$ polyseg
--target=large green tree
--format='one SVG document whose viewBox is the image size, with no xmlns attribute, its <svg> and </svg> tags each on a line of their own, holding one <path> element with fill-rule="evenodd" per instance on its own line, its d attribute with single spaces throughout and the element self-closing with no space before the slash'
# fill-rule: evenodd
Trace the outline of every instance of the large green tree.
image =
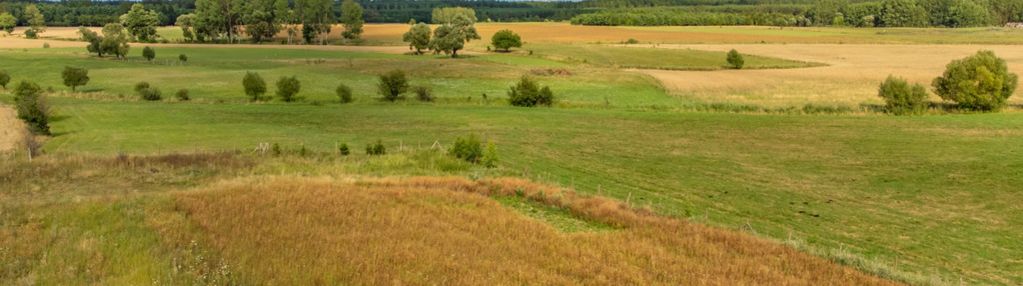
<svg viewBox="0 0 1023 286">
<path fill-rule="evenodd" d="M 22 17 L 29 26 L 29 29 L 25 33 L 27 38 L 37 38 L 38 34 L 42 33 L 46 30 L 45 18 L 36 5 L 30 4 L 26 5 L 22 13 Z"/>
<path fill-rule="evenodd" d="M 195 34 L 194 30 L 195 20 L 195 14 L 181 14 L 176 20 L 176 25 L 182 29 L 183 37 L 185 40 L 190 42 L 195 40 Z"/>
<path fill-rule="evenodd" d="M 364 17 L 364 10 L 361 5 L 353 0 L 344 0 L 344 1 L 341 7 L 342 12 L 341 21 L 343 23 L 345 30 L 341 35 L 346 39 L 355 40 L 359 40 L 363 31 Z"/>
<path fill-rule="evenodd" d="M 879 25 L 887 27 L 919 27 L 927 25 L 927 11 L 914 0 L 884 0 L 882 3 L 879 18 Z"/>
<path fill-rule="evenodd" d="M 100 53 L 112 54 L 119 58 L 125 58 L 129 52 L 130 46 L 128 43 L 130 38 L 125 28 L 120 23 L 109 23 L 102 30 L 103 35 L 100 41 L 99 47 L 102 52 Z"/>
<path fill-rule="evenodd" d="M 254 42 L 261 42 L 265 40 L 272 39 L 277 33 L 281 31 L 287 11 L 287 0 L 254 0 L 246 3 L 242 17 L 245 25 L 245 31 L 251 37 Z M 284 8 L 279 8 L 283 4 Z"/>
<path fill-rule="evenodd" d="M 451 23 L 444 24 L 435 29 L 433 38 L 430 45 L 433 50 L 451 55 L 453 57 L 457 57 L 457 52 L 464 48 L 465 43 L 474 39 L 481 39 L 475 28 L 473 21 L 464 15 L 457 15 Z"/>
<path fill-rule="evenodd" d="M 333 0 L 295 0 L 295 9 L 301 21 L 303 37 L 307 43 L 312 43 L 318 38 L 320 44 L 326 44 L 326 36 L 331 32 L 331 27 L 335 22 L 333 8 Z"/>
<path fill-rule="evenodd" d="M 9 13 L 5 12 L 0 14 L 0 30 L 5 31 L 9 36 L 13 31 L 17 24 L 17 18 Z"/>
<path fill-rule="evenodd" d="M 521 47 L 522 45 L 521 37 L 517 34 L 510 30 L 506 29 L 497 32 L 492 36 L 491 43 L 495 49 L 502 50 L 506 52 L 510 51 L 510 48 L 517 47 Z"/>
<path fill-rule="evenodd" d="M 195 0 L 195 27 L 197 40 L 202 41 L 209 39 L 213 40 L 226 38 L 227 42 L 234 43 L 236 37 L 238 25 L 241 25 L 241 12 L 244 5 L 245 1 L 241 0 Z"/>
<path fill-rule="evenodd" d="M 422 51 L 430 47 L 431 33 L 430 26 L 424 23 L 419 23 L 412 26 L 408 32 L 403 35 L 403 41 L 409 43 L 410 50 L 414 50 L 416 54 L 422 54 Z"/>
<path fill-rule="evenodd" d="M 157 38 L 156 29 L 160 22 L 159 20 L 160 16 L 157 12 L 150 10 L 146 10 L 142 4 L 135 3 L 127 13 L 120 16 L 120 20 L 122 24 L 127 30 L 130 35 L 139 41 L 144 42 L 152 42 Z"/>
</svg>

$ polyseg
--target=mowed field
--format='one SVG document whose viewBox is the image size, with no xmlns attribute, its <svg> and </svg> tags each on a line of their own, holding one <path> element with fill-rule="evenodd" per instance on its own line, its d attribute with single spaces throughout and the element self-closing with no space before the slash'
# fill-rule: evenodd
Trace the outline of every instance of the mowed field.
<svg viewBox="0 0 1023 286">
<path fill-rule="evenodd" d="M 318 230 L 294 236 L 359 241 L 327 230 L 345 216 L 325 211 L 308 214 L 307 219 L 265 223 L 310 200 L 295 193 L 280 194 L 234 176 L 281 175 L 325 176 L 330 183 L 286 180 L 270 182 L 301 186 L 337 204 L 379 203 L 414 189 L 413 201 L 437 201 L 440 206 L 396 206 L 439 215 L 455 206 L 478 205 L 471 211 L 456 213 L 508 218 L 505 225 L 531 227 L 525 216 L 554 226 L 569 224 L 593 234 L 563 236 L 550 230 L 531 232 L 537 245 L 579 243 L 578 253 L 612 253 L 621 278 L 590 282 L 719 283 L 702 277 L 735 277 L 733 283 L 861 284 L 877 282 L 832 266 L 822 266 L 821 281 L 808 280 L 796 269 L 771 259 L 763 261 L 764 274 L 692 269 L 697 275 L 672 280 L 636 269 L 655 266 L 596 242 L 647 243 L 630 232 L 610 231 L 631 239 L 608 236 L 606 226 L 593 226 L 582 217 L 535 214 L 547 208 L 498 198 L 504 210 L 481 198 L 437 196 L 444 188 L 376 190 L 374 186 L 347 185 L 364 177 L 455 176 L 478 178 L 513 176 L 610 198 L 693 224 L 724 228 L 773 241 L 880 277 L 916 284 L 1013 284 L 1023 283 L 1023 247 L 1017 243 L 1023 218 L 1018 189 L 1023 171 L 1023 119 L 1014 109 L 994 114 L 935 114 L 913 117 L 897 117 L 856 109 L 860 104 L 876 104 L 876 86 L 889 72 L 927 84 L 948 61 L 984 49 L 995 50 L 1018 73 L 1021 54 L 1013 46 L 1021 33 L 1003 29 L 936 30 L 922 29 L 783 29 L 752 27 L 618 28 L 529 23 L 478 25 L 484 37 L 503 27 L 521 32 L 527 46 L 510 54 L 487 53 L 484 41 L 473 42 L 466 59 L 404 55 L 398 40 L 407 25 L 367 25 L 366 46 L 319 46 L 154 44 L 159 57 L 152 63 L 141 60 L 137 43 L 128 61 L 92 58 L 74 41 L 0 39 L 0 59 L 16 80 L 30 78 L 54 89 L 55 134 L 44 147 L 59 178 L 83 178 L 98 185 L 42 197 L 58 183 L 27 183 L 28 173 L 9 173 L 0 179 L 26 181 L 3 190 L 3 195 L 17 195 L 4 219 L 8 237 L 36 237 L 67 248 L 108 249 L 85 236 L 69 235 L 56 239 L 40 230 L 91 213 L 96 221 L 129 219 L 152 245 L 167 243 L 157 237 L 176 237 L 164 251 L 187 249 L 190 253 L 156 257 L 215 257 L 234 267 L 283 253 L 341 253 L 359 258 L 366 253 L 314 244 L 248 253 L 254 246 L 244 237 L 268 235 L 267 230 L 230 227 L 239 223 Z M 290 155 L 235 172 L 238 163 L 206 162 L 149 168 L 140 162 L 120 177 L 85 171 L 61 171 L 54 166 L 81 164 L 80 155 L 200 153 L 236 150 L 247 154 L 260 143 L 279 143 Z M 258 71 L 271 83 L 279 76 L 297 75 L 302 81 L 302 103 L 248 103 L 239 85 L 245 71 Z M 502 161 L 495 170 L 468 166 L 429 148 L 474 133 L 497 145 Z M 393 69 L 409 71 L 413 84 L 433 86 L 437 102 L 380 102 L 375 93 L 376 74 Z M 554 108 L 523 109 L 506 105 L 506 89 L 525 73 L 552 87 L 559 101 Z M 148 81 L 168 95 L 181 88 L 190 89 L 193 101 L 140 102 L 130 88 L 137 81 Z M 93 80 L 76 94 L 61 86 L 59 72 L 65 65 L 88 67 Z M 770 108 L 793 107 L 797 111 L 785 114 L 696 112 L 718 104 L 740 104 Z M 268 276 L 208 262 L 194 273 L 230 272 L 223 278 L 265 282 Z M 725 51 L 735 47 L 746 54 L 751 70 L 723 70 Z M 486 282 L 495 280 L 441 280 L 421 266 L 410 266 L 402 281 Z M 273 215 L 232 216 L 252 209 L 219 210 L 232 199 L 243 200 L 229 205 L 265 205 Z M 375 159 L 361 155 L 361 147 L 380 138 L 394 154 Z M 60 272 L 32 264 L 12 268 L 16 279 Z M 332 92 L 339 82 L 354 87 L 356 103 L 339 105 Z M 805 105 L 850 107 L 835 114 L 802 114 Z M 170 231 L 151 221 L 154 217 L 186 223 L 185 234 Z M 283 267 L 278 274 L 288 281 L 308 281 L 310 274 Z M 360 155 L 349 158 L 336 156 L 336 145 L 348 142 Z M 74 206 L 63 219 L 41 215 L 66 203 Z M 74 267 L 101 273 L 119 273 L 116 267 L 99 264 Z M 81 192 L 98 189 L 103 198 L 77 205 Z M 419 254 L 379 245 L 402 260 Z M 360 198 L 334 194 L 353 190 L 375 190 Z M 533 265 L 531 269 L 572 269 L 578 265 Z M 136 193 L 152 193 L 159 203 L 143 204 Z M 440 231 L 436 241 L 471 239 Z M 762 44 L 754 38 L 774 35 L 789 40 Z M 137 185 L 117 183 L 133 174 L 144 174 Z M 738 248 L 710 255 L 722 259 L 743 251 Z M 617 42 L 634 37 L 645 44 L 621 46 Z M 354 271 L 340 268 L 311 268 L 319 273 Z M 539 254 L 525 250 L 506 255 L 527 258 Z M 658 266 L 670 272 L 688 272 L 671 264 Z M 779 278 L 770 280 L 743 280 L 744 275 Z M 552 284 L 581 278 L 549 277 Z M 177 63 L 177 54 L 189 54 L 189 63 Z M 602 272 L 597 266 L 568 273 Z M 265 192 L 267 196 L 245 197 L 247 191 Z M 0 102 L 11 103 L 11 95 L 0 93 Z M 654 239 L 676 245 L 674 236 Z M 291 162 L 303 149 L 313 153 Z M 40 249 L 24 257 L 46 257 Z M 275 241 L 296 241 L 290 233 Z M 702 33 L 708 40 L 686 40 Z M 519 281 L 513 273 L 501 281 Z M 358 281 L 338 276 L 335 281 Z"/>
</svg>

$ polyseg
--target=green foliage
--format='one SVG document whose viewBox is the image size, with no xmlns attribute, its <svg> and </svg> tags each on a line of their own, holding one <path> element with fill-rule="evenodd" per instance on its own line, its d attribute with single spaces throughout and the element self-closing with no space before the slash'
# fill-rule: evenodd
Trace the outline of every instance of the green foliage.
<svg viewBox="0 0 1023 286">
<path fill-rule="evenodd" d="M 611 9 L 574 16 L 571 20 L 571 24 L 582 25 L 609 26 L 695 26 L 714 25 L 718 26 L 749 25 L 792 26 L 806 25 L 807 21 L 803 16 L 779 12 L 738 12 L 728 11 L 722 12 L 695 10 L 686 8 L 676 8 L 659 7 L 651 8 Z M 829 22 L 833 18 L 828 18 Z"/>
<path fill-rule="evenodd" d="M 508 95 L 510 104 L 514 106 L 529 107 L 533 107 L 538 105 L 551 106 L 554 100 L 552 91 L 547 87 L 540 88 L 536 81 L 528 76 L 523 76 L 518 83 L 510 88 Z"/>
<path fill-rule="evenodd" d="M 419 85 L 421 86 L 416 86 L 412 88 L 414 93 L 416 94 L 416 98 L 420 101 L 425 102 L 431 102 L 435 99 L 432 93 L 432 88 L 424 85 Z"/>
<path fill-rule="evenodd" d="M 313 43 L 316 37 L 320 36 L 320 44 L 326 44 L 326 35 L 331 31 L 331 27 L 335 22 L 333 8 L 334 0 L 295 0 L 295 10 L 299 12 L 298 15 L 302 24 L 303 29 L 302 34 L 307 43 Z"/>
<path fill-rule="evenodd" d="M 961 107 L 969 109 L 989 111 L 999 109 L 1005 106 L 1008 98 L 1012 95 L 1018 85 L 1018 75 L 1009 72 L 1005 60 L 999 58 L 991 51 L 980 51 L 976 54 L 963 59 L 956 60 L 947 65 L 946 70 L 942 76 L 935 79 L 932 84 L 936 93 L 943 99 L 957 103 Z"/>
<path fill-rule="evenodd" d="M 243 6 L 241 14 L 242 22 L 245 26 L 245 32 L 249 35 L 253 42 L 259 43 L 273 38 L 282 28 L 283 21 L 287 15 L 287 5 L 286 0 L 254 0 L 252 1 L 247 1 L 245 6 Z M 284 2 L 284 9 L 279 8 L 280 2 Z"/>
<path fill-rule="evenodd" d="M 63 83 L 66 86 L 72 88 L 72 91 L 76 91 L 76 86 L 83 86 L 87 84 L 90 79 L 88 75 L 88 70 L 84 68 L 78 68 L 67 66 L 69 67 L 65 67 L 62 73 Z"/>
<path fill-rule="evenodd" d="M 497 32 L 492 36 L 491 43 L 495 48 L 500 49 L 506 51 L 510 51 L 510 48 L 517 47 L 521 47 L 522 45 L 521 37 L 517 34 L 510 30 L 505 29 Z"/>
<path fill-rule="evenodd" d="M 258 73 L 252 72 L 247 72 L 243 79 L 243 87 L 246 95 L 249 96 L 251 101 L 257 101 L 265 99 L 262 95 L 266 93 L 267 89 L 266 83 L 262 77 Z"/>
<path fill-rule="evenodd" d="M 432 15 L 431 19 L 434 24 L 450 24 L 455 22 L 458 17 L 463 17 L 474 23 L 478 21 L 475 10 L 471 8 L 461 7 L 444 7 L 442 8 L 434 8 L 432 11 Z"/>
<path fill-rule="evenodd" d="M 733 49 L 728 52 L 726 59 L 726 61 L 731 69 L 741 69 L 745 66 L 745 61 L 742 55 L 737 51 L 737 50 Z"/>
<path fill-rule="evenodd" d="M 409 31 L 403 34 L 403 41 L 409 43 L 410 50 L 414 50 L 416 54 L 423 54 L 423 50 L 430 48 L 431 34 L 430 26 L 424 23 L 413 24 Z"/>
<path fill-rule="evenodd" d="M 369 155 L 385 155 L 386 153 L 386 149 L 382 142 L 382 140 L 378 140 L 378 141 L 372 144 L 367 145 L 366 150 L 366 154 Z"/>
<path fill-rule="evenodd" d="M 156 54 L 154 49 L 148 46 L 145 46 L 142 52 L 143 57 L 148 61 L 152 61 L 156 56 Z"/>
<path fill-rule="evenodd" d="M 180 62 L 184 63 L 188 61 L 188 56 L 184 54 L 180 54 L 178 58 Z"/>
<path fill-rule="evenodd" d="M 189 94 L 189 90 L 187 89 L 181 89 L 177 91 L 175 95 L 178 100 L 181 101 L 188 101 L 191 99 Z"/>
<path fill-rule="evenodd" d="M 878 21 L 881 26 L 890 27 L 919 27 L 927 25 L 927 11 L 922 7 L 917 5 L 915 0 L 884 0 L 881 4 L 881 8 Z"/>
<path fill-rule="evenodd" d="M 26 37 L 32 39 L 37 38 L 39 34 L 44 32 L 46 28 L 46 24 L 44 15 L 40 11 L 37 6 L 33 4 L 25 5 L 24 11 L 22 13 L 23 21 L 28 24 L 29 28 L 25 33 Z"/>
<path fill-rule="evenodd" d="M 345 29 L 342 33 L 342 35 L 345 39 L 354 40 L 360 39 L 363 29 L 364 20 L 363 16 L 364 10 L 361 5 L 353 0 L 344 0 L 341 6 L 342 13 L 341 18 L 341 22 Z"/>
<path fill-rule="evenodd" d="M 2 12 L 4 13 L 0 13 L 0 30 L 4 31 L 9 35 L 13 33 L 14 29 L 17 25 L 17 19 L 11 14 L 7 12 Z"/>
<path fill-rule="evenodd" d="M 158 101 L 162 99 L 162 95 L 161 91 L 157 88 L 153 87 L 147 82 L 138 82 L 134 87 L 134 89 L 141 99 L 148 101 Z"/>
<path fill-rule="evenodd" d="M 290 102 L 298 100 L 296 96 L 300 91 L 301 88 L 300 81 L 294 76 L 290 77 L 280 77 L 276 84 L 277 88 L 276 95 L 281 98 L 282 101 L 286 102 Z"/>
<path fill-rule="evenodd" d="M 905 79 L 895 77 L 890 75 L 880 86 L 878 94 L 886 103 L 886 111 L 893 114 L 900 115 L 917 114 L 926 110 L 928 106 L 926 101 L 927 95 L 925 87 L 919 84 L 910 85 Z"/>
<path fill-rule="evenodd" d="M 433 50 L 449 54 L 453 57 L 457 57 L 457 52 L 465 47 L 463 46 L 472 39 L 481 39 L 474 25 L 475 21 L 463 15 L 456 15 L 450 23 L 446 23 L 435 29 L 433 38 L 430 45 Z"/>
<path fill-rule="evenodd" d="M 25 122 L 31 131 L 36 134 L 49 135 L 50 131 L 49 123 L 50 117 L 48 106 L 42 92 L 42 87 L 32 82 L 22 81 L 14 88 L 14 98 L 17 111 L 17 117 Z"/>
<path fill-rule="evenodd" d="M 139 82 L 134 85 L 133 90 L 137 93 L 138 93 L 143 90 L 146 89 L 150 88 L 152 86 L 147 82 L 146 82 L 142 81 L 144 82 Z"/>
<path fill-rule="evenodd" d="M 113 23 L 105 25 L 102 30 L 103 36 L 100 40 L 99 47 L 101 51 L 100 55 L 105 54 L 112 54 L 119 58 L 125 58 L 130 50 L 129 37 L 123 26 L 121 24 Z"/>
<path fill-rule="evenodd" d="M 481 159 L 481 164 L 488 168 L 496 168 L 499 161 L 496 146 L 493 142 L 488 143 L 486 148 Z"/>
<path fill-rule="evenodd" d="M 5 90 L 11 79 L 10 75 L 9 74 L 6 70 L 0 70 L 0 87 L 3 87 Z"/>
<path fill-rule="evenodd" d="M 142 42 L 154 42 L 157 36 L 156 31 L 156 27 L 160 24 L 159 20 L 160 16 L 157 12 L 150 10 L 146 10 L 142 4 L 138 3 L 132 5 L 131 9 L 125 14 L 120 17 L 121 22 L 131 36 Z"/>
<path fill-rule="evenodd" d="M 338 148 L 339 154 L 343 156 L 347 156 L 350 155 L 351 152 L 349 147 L 346 143 L 342 143 Z"/>
<path fill-rule="evenodd" d="M 480 139 L 474 134 L 467 137 L 461 137 L 457 138 L 451 147 L 448 152 L 452 156 L 464 160 L 471 163 L 480 163 L 482 158 L 484 157 L 484 151 Z"/>
<path fill-rule="evenodd" d="M 347 103 L 351 103 L 353 100 L 353 93 L 351 88 L 342 83 L 336 88 L 335 92 L 339 99 L 339 102 L 343 104 Z"/>
<path fill-rule="evenodd" d="M 195 0 L 194 21 L 195 37 L 197 41 L 202 42 L 210 40 L 226 39 L 229 43 L 234 43 L 239 25 L 243 24 L 242 18 L 242 9 L 245 5 L 246 1 L 236 0 Z"/>
<path fill-rule="evenodd" d="M 991 12 L 987 7 L 972 0 L 921 0 L 922 4 L 929 14 L 931 24 L 936 26 L 955 27 L 972 27 L 988 25 L 991 21 Z M 992 1 L 992 3 L 997 2 L 1002 3 L 999 1 Z M 1022 9 L 1020 13 L 1023 13 Z"/>
<path fill-rule="evenodd" d="M 182 36 L 186 42 L 190 42 L 194 41 L 196 37 L 194 29 L 195 21 L 195 14 L 183 14 L 178 16 L 176 20 L 175 24 L 181 28 L 182 32 Z"/>
<path fill-rule="evenodd" d="M 82 40 L 90 44 L 86 47 L 88 52 L 92 53 L 96 53 L 101 58 L 104 52 L 101 47 L 101 43 L 103 38 L 97 33 L 85 27 L 81 27 L 78 32 L 81 36 Z"/>
<path fill-rule="evenodd" d="M 393 70 L 379 76 L 378 91 L 385 99 L 392 102 L 396 100 L 409 89 L 409 84 L 405 72 L 398 70 Z"/>
</svg>

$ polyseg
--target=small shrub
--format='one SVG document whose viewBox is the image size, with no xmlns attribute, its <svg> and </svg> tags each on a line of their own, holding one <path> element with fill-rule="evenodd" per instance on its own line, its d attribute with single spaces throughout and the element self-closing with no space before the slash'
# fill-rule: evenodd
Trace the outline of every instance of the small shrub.
<svg viewBox="0 0 1023 286">
<path fill-rule="evenodd" d="M 136 83 L 133 89 L 136 93 L 138 93 L 145 89 L 146 89 L 150 88 L 150 84 L 147 82 L 140 82 Z"/>
<path fill-rule="evenodd" d="M 86 85 L 90 79 L 88 75 L 88 70 L 84 68 L 66 67 L 65 68 L 62 73 L 63 82 L 65 86 L 72 88 L 72 91 L 76 91 L 76 87 Z"/>
<path fill-rule="evenodd" d="M 49 43 L 48 42 L 44 42 L 43 47 L 45 49 L 47 49 L 51 47 Z"/>
<path fill-rule="evenodd" d="M 180 62 L 184 63 L 188 61 L 188 56 L 184 54 L 180 54 L 178 58 Z"/>
<path fill-rule="evenodd" d="M 345 156 L 351 155 L 350 154 L 350 150 L 349 146 L 345 143 L 342 143 L 339 147 L 339 151 L 340 155 Z"/>
<path fill-rule="evenodd" d="M 733 49 L 728 52 L 726 60 L 730 68 L 737 69 L 742 69 L 745 63 L 742 55 L 737 51 L 737 50 Z"/>
<path fill-rule="evenodd" d="M 24 32 L 26 38 L 29 39 L 37 39 L 38 37 L 38 32 L 34 29 L 29 29 Z"/>
<path fill-rule="evenodd" d="M 394 70 L 379 76 L 378 91 L 386 100 L 393 101 L 397 100 L 399 97 L 407 91 L 409 87 L 408 80 L 405 73 L 400 70 Z"/>
<path fill-rule="evenodd" d="M 31 132 L 35 134 L 50 135 L 50 129 L 48 124 L 50 117 L 48 105 L 42 92 L 42 88 L 38 85 L 34 83 L 26 81 L 22 81 L 14 88 L 14 98 L 17 111 L 17 117 L 25 122 L 28 126 Z"/>
<path fill-rule="evenodd" d="M 483 156 L 483 149 L 481 141 L 474 135 L 470 135 L 469 137 L 458 137 L 449 150 L 449 154 L 455 157 L 471 163 L 479 163 Z"/>
<path fill-rule="evenodd" d="M 5 89 L 7 89 L 7 86 L 10 82 L 11 78 L 9 74 L 6 70 L 0 70 L 0 86 L 1 86 Z"/>
<path fill-rule="evenodd" d="M 488 143 L 481 160 L 482 165 L 488 168 L 495 168 L 499 160 L 496 149 L 496 145 L 493 143 Z"/>
<path fill-rule="evenodd" d="M 290 77 L 281 77 L 277 82 L 277 90 L 276 95 L 286 102 L 290 102 L 298 100 L 297 94 L 298 94 L 301 88 L 299 80 L 294 76 Z"/>
<path fill-rule="evenodd" d="M 367 145 L 366 150 L 367 155 L 382 155 L 386 154 L 386 149 L 381 140 L 379 140 L 375 143 Z"/>
<path fill-rule="evenodd" d="M 899 115 L 914 114 L 922 112 L 927 108 L 926 100 L 927 96 L 925 88 L 919 84 L 910 85 L 905 79 L 890 76 L 880 85 L 878 96 L 885 100 L 886 104 L 886 111 L 893 114 Z"/>
<path fill-rule="evenodd" d="M 264 99 L 263 94 L 265 94 L 267 90 L 266 83 L 261 76 L 257 73 L 251 72 L 247 72 L 243 79 L 243 87 L 246 94 L 250 99 L 252 101 L 258 101 Z"/>
<path fill-rule="evenodd" d="M 142 52 L 143 57 L 148 61 L 152 61 L 156 56 L 156 54 L 154 49 L 148 46 L 145 46 Z"/>
<path fill-rule="evenodd" d="M 1008 71 L 1006 62 L 990 51 L 980 51 L 976 54 L 966 58 L 954 61 L 948 64 L 943 76 L 935 79 L 932 84 L 935 93 L 943 99 L 957 103 L 962 108 L 986 111 L 997 110 L 1005 106 L 1009 97 L 1014 93 L 1018 83 L 1018 76 Z"/>
<path fill-rule="evenodd" d="M 153 87 L 147 87 L 137 91 L 138 95 L 144 100 L 149 101 L 158 101 L 162 99 L 162 95 L 161 91 L 157 88 Z"/>
<path fill-rule="evenodd" d="M 638 44 L 641 43 L 637 40 L 633 38 L 630 38 L 622 43 L 627 44 Z"/>
<path fill-rule="evenodd" d="M 278 143 L 274 143 L 271 148 L 271 151 L 273 155 L 278 156 L 282 154 L 282 149 Z"/>
<path fill-rule="evenodd" d="M 189 90 L 187 89 L 182 89 L 178 90 L 176 94 L 175 94 L 177 99 L 180 101 L 189 101 L 190 99 Z"/>
<path fill-rule="evenodd" d="M 432 88 L 428 86 L 416 86 L 412 89 L 416 95 L 416 96 L 419 101 L 427 102 L 431 102 L 435 99 L 434 98 L 432 94 Z"/>
<path fill-rule="evenodd" d="M 547 87 L 540 88 L 538 84 L 531 78 L 527 76 L 523 76 L 517 84 L 511 87 L 508 94 L 510 104 L 514 106 L 531 107 L 539 105 L 550 106 L 552 105 L 554 100 L 552 91 Z"/>
<path fill-rule="evenodd" d="M 349 103 L 353 101 L 353 98 L 352 89 L 348 86 L 342 83 L 337 87 L 335 91 L 337 96 L 338 96 L 340 103 L 345 104 L 345 103 Z"/>
</svg>

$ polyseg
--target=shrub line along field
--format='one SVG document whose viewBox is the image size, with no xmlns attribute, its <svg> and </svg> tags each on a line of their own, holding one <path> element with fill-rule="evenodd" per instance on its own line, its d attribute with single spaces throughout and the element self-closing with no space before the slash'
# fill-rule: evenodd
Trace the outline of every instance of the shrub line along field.
<svg viewBox="0 0 1023 286">
<path fill-rule="evenodd" d="M 1023 282 L 1023 246 L 1016 242 L 1023 234 L 1023 209 L 1019 207 L 1023 145 L 1023 120 L 1017 112 L 896 117 L 874 113 L 807 116 L 783 114 L 695 112 L 691 110 L 731 110 L 731 104 L 780 109 L 878 104 L 877 85 L 890 73 L 924 84 L 939 75 L 947 62 L 987 48 L 1006 58 L 1012 71 L 1020 72 L 1023 55 L 1010 44 L 1023 43 L 1021 33 L 1004 29 L 892 29 L 716 27 L 582 27 L 546 23 L 479 24 L 482 36 L 504 26 L 520 32 L 528 44 L 513 53 L 487 53 L 484 41 L 470 42 L 470 55 L 460 59 L 400 54 L 397 40 L 408 25 L 366 25 L 369 47 L 250 45 L 153 45 L 158 56 L 152 63 L 140 58 L 142 44 L 134 44 L 127 61 L 92 57 L 76 41 L 0 39 L 0 61 L 16 81 L 29 78 L 55 90 L 48 93 L 55 115 L 43 158 L 27 164 L 22 154 L 10 155 L 0 172 L 1 242 L 25 248 L 4 248 L 0 282 L 78 281 L 84 284 L 134 284 L 159 281 L 217 284 L 226 281 L 268 281 L 261 273 L 245 272 L 253 262 L 288 251 L 271 247 L 248 253 L 252 242 L 243 238 L 266 230 L 231 227 L 235 224 L 298 227 L 295 233 L 279 233 L 279 241 L 309 241 L 321 236 L 344 241 L 359 239 L 328 231 L 342 216 L 323 208 L 305 220 L 270 221 L 244 204 L 267 205 L 268 214 L 295 214 L 298 204 L 316 200 L 297 192 L 281 193 L 258 184 L 281 184 L 322 195 L 328 204 L 383 203 L 405 191 L 355 184 L 368 177 L 453 176 L 483 178 L 514 176 L 603 196 L 688 222 L 748 232 L 896 281 L 918 284 L 1018 284 Z M 567 241 L 564 236 L 513 211 L 536 209 L 463 196 L 436 196 L 450 189 L 430 187 L 409 196 L 422 204 L 405 207 L 443 216 L 495 214 L 508 225 L 536 227 L 535 241 Z M 301 82 L 300 103 L 250 102 L 240 83 L 247 72 L 257 72 L 270 83 L 283 76 L 296 76 Z M 414 84 L 432 86 L 434 102 L 382 101 L 376 93 L 379 73 L 403 69 Z M 472 133 L 497 146 L 501 161 L 494 170 L 466 163 L 435 150 Z M 507 89 L 526 73 L 555 92 L 555 108 L 518 108 L 507 105 Z M 192 101 L 140 102 L 132 88 L 142 80 L 168 93 L 188 88 Z M 130 156 L 249 150 L 268 142 L 284 148 L 279 157 L 230 158 L 207 155 Z M 647 261 L 611 251 L 624 264 L 619 281 L 664 281 L 636 268 Z M 87 68 L 92 81 L 72 92 L 62 86 L 60 71 L 66 66 Z M 818 284 L 886 283 L 828 265 L 839 280 L 795 283 Z M 591 241 L 620 241 L 621 230 L 570 235 L 581 245 L 599 247 Z M 748 70 L 725 70 L 725 51 L 734 48 L 747 55 Z M 438 275 L 412 265 L 404 281 L 433 281 Z M 282 281 L 308 281 L 317 275 L 280 267 Z M 342 82 L 353 89 L 354 103 L 340 105 L 334 91 Z M 361 155 L 361 148 L 379 141 L 390 151 L 384 156 Z M 329 178 L 338 184 L 294 178 L 261 178 L 281 174 Z M 311 243 L 298 250 L 314 252 L 349 251 Z M 338 156 L 340 143 L 353 147 L 358 155 Z M 784 274 L 774 281 L 742 280 L 750 283 L 787 284 Z M 374 189 L 364 197 L 347 197 L 351 190 Z M 396 253 L 402 259 L 419 256 L 407 248 Z M 763 263 L 787 269 L 783 261 L 764 258 Z M 727 283 L 692 276 L 694 284 Z M 11 104 L 10 90 L 0 91 L 0 102 Z M 189 270 L 168 276 L 167 264 Z M 633 67 L 708 71 L 628 70 Z M 48 237 L 51 228 L 61 228 L 63 237 Z M 756 277 L 755 265 L 737 273 Z M 354 281 L 340 276 L 318 282 Z M 244 195 L 248 190 L 268 195 L 264 198 Z M 642 44 L 619 46 L 630 37 Z M 122 154 L 118 159 L 82 158 Z M 188 55 L 188 62 L 175 61 L 179 53 Z M 731 259 L 732 251 L 711 255 Z M 319 274 L 334 270 L 309 266 Z M 145 265 L 132 272 L 124 265 Z"/>
</svg>

